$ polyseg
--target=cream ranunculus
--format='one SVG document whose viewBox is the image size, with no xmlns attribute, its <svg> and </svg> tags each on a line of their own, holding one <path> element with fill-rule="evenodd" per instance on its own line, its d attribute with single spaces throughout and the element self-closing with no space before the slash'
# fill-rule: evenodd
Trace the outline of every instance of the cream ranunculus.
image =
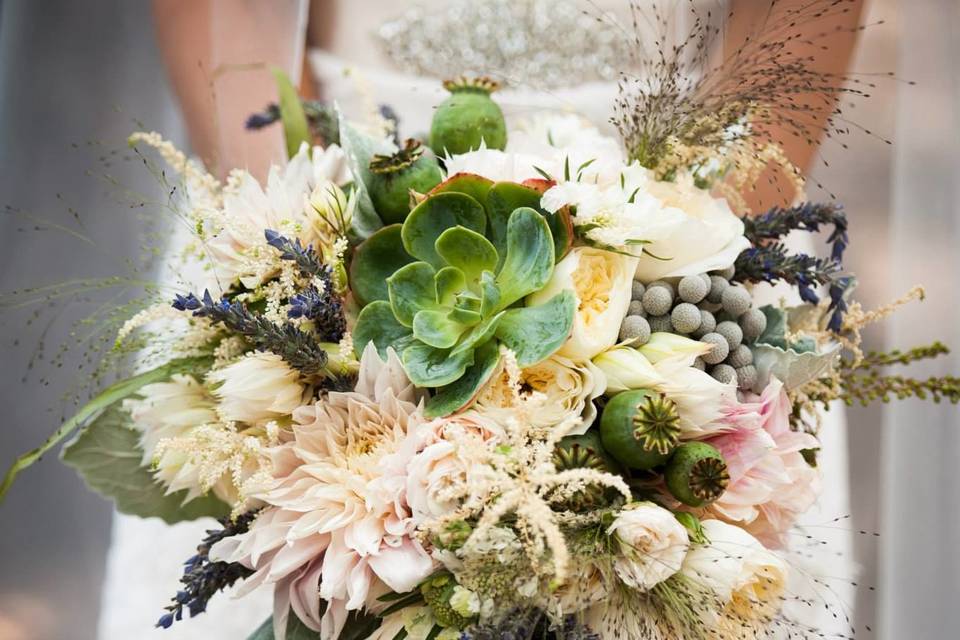
<svg viewBox="0 0 960 640">
<path fill-rule="evenodd" d="M 621 581 L 629 587 L 646 591 L 678 572 L 682 565 L 689 546 L 688 532 L 671 512 L 655 504 L 646 502 L 627 506 L 618 515 L 607 531 L 608 535 L 615 536 L 619 549 L 619 554 L 614 561 L 614 569 Z"/>
<path fill-rule="evenodd" d="M 762 544 L 742 528 L 717 520 L 704 520 L 702 525 L 709 544 L 692 547 L 683 562 L 682 573 L 692 580 L 708 588 L 723 605 L 721 624 L 724 619 L 733 625 L 745 625 L 770 619 L 780 607 L 786 584 L 788 572 L 786 563 L 775 554 L 764 548 Z"/>
<path fill-rule="evenodd" d="M 650 282 L 661 278 L 686 276 L 729 267 L 749 243 L 744 236 L 744 225 L 740 218 L 735 215 L 725 200 L 711 196 L 709 192 L 695 187 L 690 178 L 682 178 L 675 182 L 650 181 L 646 186 L 648 193 L 660 200 L 666 210 L 682 214 L 667 234 L 662 234 L 651 243 L 644 247 L 644 252 L 652 255 L 642 255 L 636 270 L 636 277 L 643 282 Z"/>
<path fill-rule="evenodd" d="M 476 401 L 477 410 L 496 419 L 504 420 L 516 414 L 517 404 L 533 400 L 535 395 L 539 396 L 537 409 L 529 415 L 534 425 L 540 427 L 550 427 L 560 424 L 572 416 L 581 418 L 579 425 L 571 430 L 571 434 L 584 433 L 595 420 L 597 412 L 593 400 L 603 394 L 606 387 L 605 376 L 590 360 L 579 362 L 556 355 L 535 365 L 521 370 L 519 380 L 521 387 L 519 394 L 511 385 L 509 372 L 502 368 L 481 390 Z"/>
<path fill-rule="evenodd" d="M 562 291 L 573 290 L 577 298 L 577 304 L 571 336 L 557 353 L 562 356 L 576 360 L 590 359 L 614 345 L 618 337 L 621 323 L 626 314 L 631 299 L 633 274 L 637 262 L 637 258 L 589 247 L 576 247 L 557 264 L 551 279 L 543 289 L 529 296 L 528 301 L 532 306 L 543 303 Z"/>
<path fill-rule="evenodd" d="M 297 371 L 293 369 L 279 356 L 273 353 L 257 352 L 248 355 L 222 369 L 212 371 L 207 377 L 207 381 L 214 386 L 213 394 L 220 401 L 217 410 L 223 421 L 252 424 L 290 415 L 303 402 L 304 386 Z"/>
</svg>

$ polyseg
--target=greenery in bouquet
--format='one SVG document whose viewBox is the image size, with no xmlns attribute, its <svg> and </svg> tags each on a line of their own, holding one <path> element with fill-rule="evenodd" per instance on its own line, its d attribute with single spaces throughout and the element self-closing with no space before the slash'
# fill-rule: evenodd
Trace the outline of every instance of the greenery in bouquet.
<svg viewBox="0 0 960 640">
<path fill-rule="evenodd" d="M 797 638 L 817 635 L 780 611 L 788 595 L 790 529 L 819 495 L 818 415 L 830 402 L 913 396 L 959 401 L 960 387 L 953 376 L 921 381 L 883 374 L 883 368 L 945 353 L 939 344 L 902 353 L 861 353 L 860 329 L 922 294 L 918 288 L 886 308 L 868 312 L 851 298 L 854 280 L 842 267 L 848 220 L 838 206 L 807 203 L 741 218 L 732 188 L 755 179 L 758 166 L 782 159 L 762 133 L 771 105 L 745 91 L 701 94 L 702 85 L 683 87 L 681 68 L 664 65 L 659 94 L 626 86 L 617 107 L 620 141 L 571 114 L 545 113 L 508 125 L 488 79 L 460 78 L 445 85 L 451 94 L 436 110 L 428 140 L 398 140 L 395 119 L 354 122 L 333 108 L 299 101 L 288 80 L 278 75 L 279 104 L 251 118 L 252 128 L 281 120 L 291 158 L 262 184 L 239 169 L 220 182 L 154 134 L 134 134 L 131 145 L 154 147 L 181 178 L 175 206 L 193 232 L 181 259 L 196 288 L 153 303 L 128 319 L 117 334 L 115 352 L 129 354 L 153 344 L 135 374 L 103 390 L 43 446 L 18 460 L 5 482 L 70 435 L 62 458 L 124 512 L 174 522 L 206 516 L 222 518 L 186 564 L 181 588 L 157 624 L 166 628 L 201 612 L 226 587 L 274 590 L 275 614 L 251 638 L 358 640 L 713 638 L 765 637 L 786 628 Z M 828 258 L 792 253 L 783 242 L 788 233 L 830 230 Z M 779 282 L 795 300 L 763 305 L 760 290 Z M 797 86 L 781 79 L 758 94 L 785 100 Z"/>
</svg>

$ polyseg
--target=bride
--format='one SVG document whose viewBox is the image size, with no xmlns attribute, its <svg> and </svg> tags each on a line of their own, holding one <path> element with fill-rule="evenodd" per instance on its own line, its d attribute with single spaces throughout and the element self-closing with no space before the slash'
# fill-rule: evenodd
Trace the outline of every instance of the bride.
<svg viewBox="0 0 960 640">
<path fill-rule="evenodd" d="M 628 53 L 625 34 L 651 26 L 630 24 L 629 0 L 471 0 L 400 2 L 381 0 L 154 0 L 158 38 L 191 135 L 194 152 L 222 177 L 231 167 L 245 167 L 261 178 L 269 165 L 285 158 L 278 128 L 249 132 L 242 129 L 246 117 L 274 100 L 273 84 L 264 63 L 281 67 L 300 81 L 302 94 L 337 103 L 348 114 L 375 113 L 379 103 L 388 104 L 396 113 L 402 134 L 415 135 L 428 130 L 432 106 L 444 99 L 439 79 L 468 72 L 492 76 L 508 87 L 497 96 L 508 119 L 518 119 L 542 109 L 579 113 L 597 125 L 607 126 L 617 92 L 616 73 Z M 163 630 L 151 627 L 177 589 L 180 566 L 192 553 L 212 521 L 167 525 L 118 514 L 115 518 L 99 631 L 101 640 L 136 638 L 245 638 L 271 613 L 271 594 L 265 591 L 237 600 L 215 599 L 206 613 Z M 841 411 L 827 413 L 822 430 L 824 493 L 819 506 L 806 516 L 807 523 L 822 525 L 848 512 L 845 425 Z M 727 52 L 734 50 L 762 18 L 767 4 L 753 0 L 732 0 L 722 13 L 731 15 L 723 29 Z M 778 192 L 777 181 L 764 177 L 746 198 L 755 211 L 794 198 Z M 822 70 L 841 75 L 853 48 L 853 37 L 836 36 Z M 818 554 L 850 558 L 851 536 L 836 530 Z M 798 167 L 808 168 L 817 149 L 803 143 L 787 145 L 786 153 Z M 842 619 L 851 613 L 852 597 L 848 592 L 831 595 L 831 608 Z M 829 610 L 817 621 L 807 608 L 803 622 L 817 628 L 833 617 Z M 847 16 L 847 27 L 857 24 L 858 9 Z M 796 586 L 797 599 L 817 597 Z M 690 14 L 686 9 L 675 12 L 679 23 Z M 718 1 L 698 3 L 715 9 Z M 798 548 L 795 563 L 805 551 Z M 825 539 L 815 528 L 814 538 Z"/>
</svg>

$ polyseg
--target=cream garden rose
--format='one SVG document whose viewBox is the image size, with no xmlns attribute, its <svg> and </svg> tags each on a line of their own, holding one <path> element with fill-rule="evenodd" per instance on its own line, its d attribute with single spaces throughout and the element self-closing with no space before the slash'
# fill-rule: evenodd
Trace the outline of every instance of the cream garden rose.
<svg viewBox="0 0 960 640">
<path fill-rule="evenodd" d="M 637 258 L 590 247 L 576 247 L 557 264 L 551 279 L 544 288 L 528 297 L 528 304 L 533 305 L 544 303 L 564 290 L 573 290 L 577 299 L 577 304 L 571 336 L 557 353 L 561 356 L 576 360 L 590 359 L 614 345 L 617 340 L 621 323 L 626 314 L 631 300 L 633 275 L 637 262 Z"/>
<path fill-rule="evenodd" d="M 678 572 L 681 567 L 689 546 L 688 532 L 670 511 L 652 503 L 645 502 L 626 506 L 618 515 L 608 530 L 608 535 L 614 536 L 620 551 L 614 561 L 614 570 L 621 581 L 629 587 L 646 591 Z"/>
<path fill-rule="evenodd" d="M 649 181 L 646 186 L 648 193 L 659 200 L 667 211 L 677 214 L 675 221 L 667 232 L 662 233 L 643 249 L 647 255 L 641 256 L 636 271 L 637 279 L 646 282 L 668 277 L 681 277 L 729 267 L 740 253 L 749 246 L 741 219 L 736 216 L 724 199 L 714 197 L 707 191 L 697 188 L 689 177 L 681 177 L 675 182 Z"/>
</svg>

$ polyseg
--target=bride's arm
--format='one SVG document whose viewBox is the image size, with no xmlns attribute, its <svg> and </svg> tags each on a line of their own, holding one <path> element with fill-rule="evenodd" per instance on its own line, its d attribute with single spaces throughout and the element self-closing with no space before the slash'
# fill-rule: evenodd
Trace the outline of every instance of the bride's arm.
<svg viewBox="0 0 960 640">
<path fill-rule="evenodd" d="M 847 73 L 857 41 L 864 0 L 848 0 L 838 7 L 846 10 L 840 14 L 833 6 L 834 15 L 810 22 L 802 27 L 809 32 L 785 45 L 790 54 L 810 58 L 812 68 L 824 74 L 824 85 L 837 89 L 842 83 L 841 78 Z M 805 173 L 810 170 L 819 153 L 819 144 L 830 125 L 829 119 L 837 103 L 837 94 L 826 96 L 819 92 L 796 100 L 791 116 L 802 119 L 817 140 L 817 144 L 811 144 L 796 135 L 787 127 L 772 127 L 769 133 L 783 148 L 790 161 Z M 726 56 L 732 55 L 766 21 L 774 22 L 782 17 L 784 12 L 816 5 L 809 0 L 781 0 L 770 15 L 771 3 L 754 0 L 731 0 L 731 18 L 726 27 L 724 40 Z M 792 192 L 788 181 L 777 178 L 775 169 L 769 169 L 758 182 L 754 191 L 744 196 L 754 212 L 789 203 L 796 194 Z M 805 115 L 797 116 L 805 109 Z"/>
<path fill-rule="evenodd" d="M 278 126 L 256 131 L 244 131 L 245 117 L 276 100 L 276 90 L 268 68 L 276 65 L 298 80 L 302 72 L 308 0 L 152 0 L 159 46 L 186 121 L 193 149 L 215 173 L 222 176 L 233 167 L 247 168 L 262 178 L 270 164 L 283 158 L 282 134 Z"/>
</svg>

